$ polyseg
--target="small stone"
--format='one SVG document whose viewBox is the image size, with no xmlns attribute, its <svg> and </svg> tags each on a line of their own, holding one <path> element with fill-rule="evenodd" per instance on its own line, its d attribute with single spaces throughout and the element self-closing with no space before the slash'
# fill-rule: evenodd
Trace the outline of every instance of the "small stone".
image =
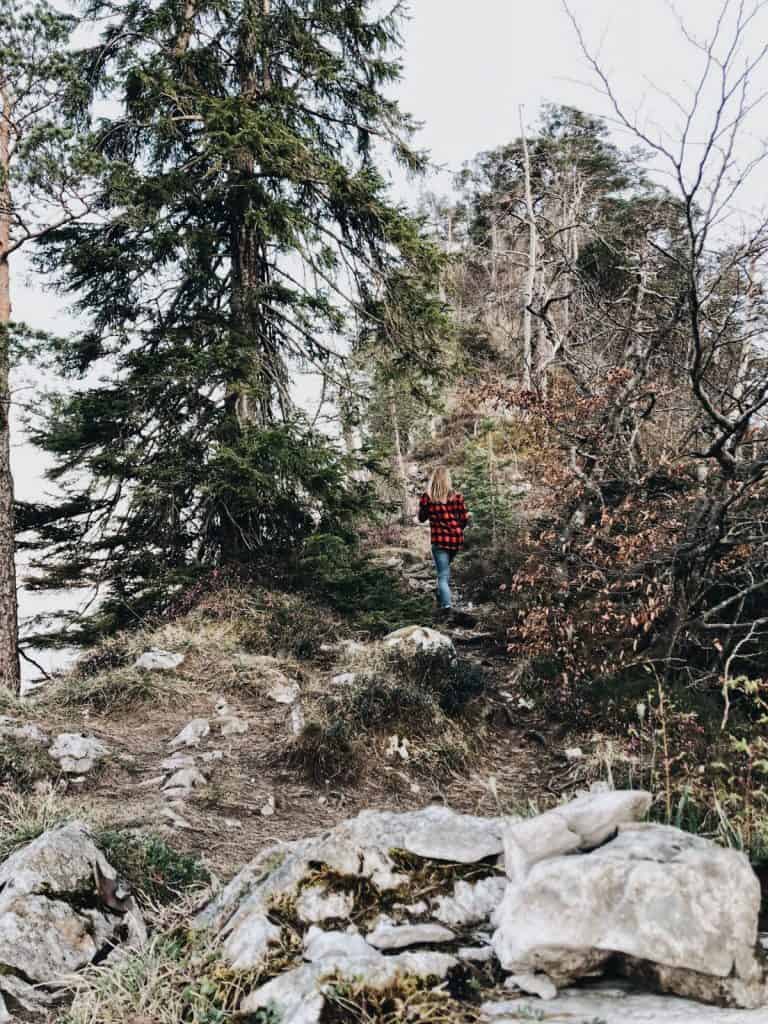
<svg viewBox="0 0 768 1024">
<path fill-rule="evenodd" d="M 180 666 L 184 660 L 184 655 L 174 653 L 158 649 L 151 649 L 140 656 L 134 664 L 135 668 L 148 671 L 169 671 L 174 670 Z"/>
<path fill-rule="evenodd" d="M 51 758 L 59 763 L 63 771 L 68 774 L 80 775 L 91 771 L 109 752 L 106 746 L 94 738 L 72 733 L 66 733 L 58 735 L 48 752 Z"/>
<path fill-rule="evenodd" d="M 222 736 L 243 735 L 249 731 L 249 727 L 246 721 L 239 717 L 234 716 L 223 717 L 218 719 Z"/>
<path fill-rule="evenodd" d="M 169 744 L 172 750 L 182 747 L 197 746 L 205 738 L 210 734 L 210 724 L 208 720 L 203 718 L 198 718 L 190 721 L 174 739 Z"/>
<path fill-rule="evenodd" d="M 550 979 L 544 974 L 515 974 L 506 979 L 504 988 L 520 990 L 525 993 L 537 996 L 541 999 L 547 1001 L 557 998 L 557 989 Z"/>
<path fill-rule="evenodd" d="M 455 938 L 454 933 L 441 925 L 432 923 L 396 925 L 388 918 L 382 916 L 377 924 L 375 930 L 366 936 L 367 942 L 372 946 L 380 950 L 400 949 L 410 946 L 431 943 L 452 942 Z"/>
<path fill-rule="evenodd" d="M 207 764 L 218 762 L 224 759 L 224 752 L 219 749 L 206 752 L 201 755 L 201 760 Z"/>
<path fill-rule="evenodd" d="M 285 676 L 283 681 L 275 681 L 268 687 L 266 693 L 273 700 L 278 703 L 290 705 L 296 702 L 300 696 L 300 688 L 297 683 L 288 681 Z"/>
<path fill-rule="evenodd" d="M 190 767 L 194 767 L 195 763 L 195 759 L 192 755 L 177 753 L 161 761 L 160 768 L 166 771 L 171 772 L 176 771 L 182 768 Z"/>
<path fill-rule="evenodd" d="M 304 958 L 309 961 L 321 960 L 330 956 L 337 957 L 373 957 L 377 955 L 375 950 L 358 934 L 337 931 L 327 932 L 313 925 L 308 931 L 304 940 Z"/>
<path fill-rule="evenodd" d="M 353 685 L 357 678 L 357 673 L 353 672 L 345 672 L 334 676 L 331 680 L 332 685 L 345 687 Z"/>
<path fill-rule="evenodd" d="M 452 639 L 448 636 L 428 627 L 414 626 L 409 626 L 392 632 L 384 638 L 383 645 L 388 648 L 397 647 L 415 652 L 432 653 L 444 652 L 455 656 L 455 649 Z"/>
<path fill-rule="evenodd" d="M 583 750 L 579 747 L 575 747 L 571 748 L 567 748 L 564 752 L 564 755 L 569 762 L 576 762 L 584 759 L 584 755 Z"/>
<path fill-rule="evenodd" d="M 304 714 L 300 704 L 296 703 L 291 707 L 291 730 L 294 736 L 300 735 L 305 727 L 306 722 Z"/>
<path fill-rule="evenodd" d="M 175 788 L 182 789 L 188 792 L 197 787 L 206 785 L 207 781 L 204 775 L 197 769 L 193 767 L 180 769 L 169 778 L 163 787 L 164 792 Z"/>
<path fill-rule="evenodd" d="M 260 809 L 260 812 L 263 817 L 269 817 L 275 815 L 276 805 L 274 794 L 270 794 L 267 800 Z"/>
</svg>

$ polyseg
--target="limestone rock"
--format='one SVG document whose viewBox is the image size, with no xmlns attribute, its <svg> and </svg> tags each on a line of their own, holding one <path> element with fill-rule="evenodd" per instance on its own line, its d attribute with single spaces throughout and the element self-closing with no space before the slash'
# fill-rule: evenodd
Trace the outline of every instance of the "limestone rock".
<svg viewBox="0 0 768 1024">
<path fill-rule="evenodd" d="M 547 1024 L 578 1024 L 599 1021 L 603 1024 L 764 1024 L 762 1012 L 747 1013 L 743 1011 L 706 1006 L 682 999 L 634 992 L 608 991 L 598 986 L 561 991 L 556 1001 L 546 1006 L 546 1018 Z M 483 1019 L 492 1024 L 517 1024 L 531 1015 L 531 997 L 524 997 L 495 1003 L 487 1003 L 482 1006 Z"/>
<path fill-rule="evenodd" d="M 455 650 L 453 642 L 450 637 L 429 627 L 412 625 L 396 630 L 385 637 L 382 644 L 388 648 L 398 647 L 404 652 L 415 652 L 432 654 L 441 653 L 455 655 Z"/>
<path fill-rule="evenodd" d="M 254 915 L 242 926 L 232 932 L 226 940 L 223 947 L 224 952 L 234 969 L 239 970 L 245 970 L 255 967 L 265 955 L 270 944 L 280 940 L 280 929 L 269 921 L 266 915 Z"/>
<path fill-rule="evenodd" d="M 361 935 L 354 933 L 335 931 L 328 932 L 316 927 L 311 927 L 304 938 L 304 958 L 309 961 L 316 961 L 331 957 L 371 957 L 375 955 L 375 951 Z"/>
<path fill-rule="evenodd" d="M 345 672 L 332 677 L 331 682 L 334 686 L 346 687 L 354 684 L 357 678 L 357 673 L 353 672 Z"/>
<path fill-rule="evenodd" d="M 299 736 L 305 728 L 306 722 L 304 714 L 302 709 L 300 703 L 296 702 L 291 707 L 291 731 L 294 736 Z"/>
<path fill-rule="evenodd" d="M 348 918 L 354 907 L 354 897 L 352 893 L 343 892 L 335 893 L 329 893 L 321 886 L 311 886 L 302 890 L 296 902 L 296 909 L 299 919 L 306 923 L 317 924 L 327 920 Z"/>
<path fill-rule="evenodd" d="M 390 891 L 407 882 L 409 877 L 398 871 L 389 851 L 402 849 L 420 856 L 455 862 L 470 863 L 491 855 L 497 856 L 502 852 L 501 821 L 460 814 L 442 806 L 430 806 L 422 810 L 403 813 L 365 811 L 318 837 L 269 847 L 241 871 L 195 919 L 195 927 L 213 929 L 225 939 L 247 926 L 250 918 L 266 915 L 273 900 L 282 894 L 295 891 L 312 864 L 324 864 L 332 871 L 345 876 L 370 879 L 381 891 Z"/>
<path fill-rule="evenodd" d="M 551 980 L 544 974 L 515 974 L 506 979 L 505 988 L 516 989 L 524 993 L 535 995 L 542 1000 L 549 1001 L 557 997 L 557 989 Z"/>
<path fill-rule="evenodd" d="M 159 649 L 152 649 L 145 652 L 138 658 L 134 664 L 135 668 L 147 671 L 171 671 L 177 669 L 184 661 L 184 655 L 171 652 Z"/>
<path fill-rule="evenodd" d="M 48 752 L 50 757 L 59 763 L 64 773 L 81 775 L 93 770 L 99 762 L 109 754 L 108 748 L 95 738 L 73 733 L 64 733 L 57 736 Z"/>
<path fill-rule="evenodd" d="M 496 918 L 498 926 L 492 942 L 503 967 L 521 973 L 544 971 L 560 987 L 601 968 L 613 954 L 623 954 L 628 963 L 649 961 L 667 969 L 658 973 L 658 984 L 670 991 L 710 1001 L 716 988 L 718 1000 L 748 1009 L 765 1003 L 768 992 L 754 956 L 761 888 L 745 856 L 670 827 L 627 823 L 614 840 L 584 856 L 556 856 L 533 863 L 524 879 L 510 884 Z"/>
<path fill-rule="evenodd" d="M 643 791 L 617 791 L 584 795 L 568 804 L 532 818 L 512 823 L 504 830 L 505 863 L 508 877 L 514 882 L 521 882 L 530 868 L 541 860 L 578 851 L 593 849 L 616 833 L 619 825 L 643 818 L 650 807 L 651 795 Z"/>
<path fill-rule="evenodd" d="M 168 772 L 174 772 L 183 768 L 195 767 L 195 756 L 181 753 L 176 753 L 161 761 L 160 766 L 161 769 Z"/>
<path fill-rule="evenodd" d="M 178 770 L 168 779 L 163 787 L 164 791 L 179 789 L 188 793 L 195 788 L 206 785 L 207 781 L 204 775 L 196 767 L 187 767 Z"/>
<path fill-rule="evenodd" d="M 324 1006 L 323 981 L 330 977 L 340 977 L 347 980 L 361 980 L 370 988 L 385 988 L 399 979 L 410 976 L 426 979 L 442 979 L 457 962 L 453 957 L 437 953 L 402 954 L 386 958 L 374 951 L 372 957 L 328 957 L 296 968 L 275 978 L 246 997 L 240 1005 L 241 1015 L 255 1012 L 273 1005 L 280 1015 L 281 1024 L 318 1024 Z"/>
<path fill-rule="evenodd" d="M 247 733 L 249 729 L 248 723 L 243 719 L 235 715 L 222 716 L 217 720 L 219 725 L 222 736 L 242 735 Z"/>
<path fill-rule="evenodd" d="M 460 947 L 456 954 L 459 960 L 470 962 L 486 962 L 492 959 L 495 954 L 492 946 L 488 945 L 482 946 Z"/>
<path fill-rule="evenodd" d="M 437 898 L 433 915 L 438 921 L 449 927 L 464 927 L 489 919 L 492 913 L 501 904 L 507 885 L 506 877 L 494 876 L 472 883 L 460 880 L 456 882 L 452 895 Z"/>
<path fill-rule="evenodd" d="M 45 833 L 7 858 L 0 868 L 0 988 L 17 1001 L 31 1000 L 38 1003 L 46 997 L 43 989 L 39 996 L 32 986 L 51 984 L 64 975 L 80 969 L 124 940 L 133 945 L 141 945 L 147 938 L 143 920 L 130 895 L 119 890 L 109 897 L 97 879 L 114 880 L 115 872 L 92 841 L 84 825 L 71 823 Z M 105 898 L 120 902 L 119 910 L 104 903 Z"/>
<path fill-rule="evenodd" d="M 267 695 L 273 700 L 278 703 L 289 705 L 293 704 L 299 699 L 301 691 L 298 684 L 290 681 L 283 675 L 282 678 L 271 682 L 266 691 Z"/>
<path fill-rule="evenodd" d="M 380 918 L 374 930 L 367 935 L 366 940 L 370 945 L 380 950 L 387 950 L 400 949 L 415 945 L 436 943 L 451 942 L 455 937 L 454 933 L 440 924 L 424 923 L 396 925 L 389 918 Z"/>
<path fill-rule="evenodd" d="M 190 721 L 172 741 L 169 745 L 172 750 L 178 749 L 184 747 L 198 746 L 202 739 L 206 738 L 210 733 L 210 724 L 208 719 L 198 718 Z"/>
</svg>

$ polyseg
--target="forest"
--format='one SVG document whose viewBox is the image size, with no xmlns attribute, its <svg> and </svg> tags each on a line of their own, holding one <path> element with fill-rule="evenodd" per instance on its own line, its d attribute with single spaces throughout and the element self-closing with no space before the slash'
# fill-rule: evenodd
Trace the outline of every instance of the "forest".
<svg viewBox="0 0 768 1024">
<path fill-rule="evenodd" d="M 466 155 L 446 192 L 418 141 L 419 122 L 394 99 L 402 76 L 404 7 L 365 0 L 86 0 L 75 9 L 41 0 L 0 0 L 0 1021 L 37 1018 L 74 1024 L 361 1024 L 683 1020 L 678 999 L 699 1000 L 700 1021 L 766 1020 L 768 925 L 768 298 L 768 220 L 748 199 L 768 160 L 758 127 L 765 108 L 764 0 L 722 0 L 705 39 L 678 18 L 679 41 L 693 49 L 697 78 L 675 94 L 676 133 L 661 135 L 624 101 L 568 3 L 561 16 L 611 117 L 561 101 L 518 116 L 505 145 Z M 452 576 L 458 604 L 448 618 L 436 606 L 429 528 L 418 523 L 419 498 L 445 466 L 472 515 Z M 602 908 L 614 842 L 631 892 L 635 861 L 659 863 L 637 888 L 661 894 L 654 908 L 622 910 L 622 927 Z M 54 333 L 15 319 L 13 302 L 23 274 L 67 306 L 77 328 Z M 14 498 L 11 409 L 50 467 L 38 501 Z M 546 918 L 537 885 L 554 869 L 596 879 L 589 902 Z M 20 587 L 83 595 L 77 610 L 20 621 Z M 596 975 L 632 981 L 623 1016 L 584 981 Z M 675 932 L 716 935 L 730 959 L 686 944 Z M 37 663 L 42 650 L 77 650 L 68 667 L 49 673 Z M 391 170 L 420 182 L 418 204 L 396 197 Z M 39 871 L 22 913 L 7 892 Z M 589 922 L 587 937 L 559 931 L 570 918 Z M 18 940 L 17 913 L 41 930 Z M 538 1009 L 556 993 L 563 1018 Z"/>
</svg>

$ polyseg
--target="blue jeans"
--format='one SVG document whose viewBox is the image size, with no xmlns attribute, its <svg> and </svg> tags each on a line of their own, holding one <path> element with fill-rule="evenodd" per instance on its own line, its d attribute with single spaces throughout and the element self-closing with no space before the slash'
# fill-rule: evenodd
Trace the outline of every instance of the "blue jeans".
<svg viewBox="0 0 768 1024">
<path fill-rule="evenodd" d="M 450 565 L 456 553 L 433 545 L 432 552 L 437 572 L 437 584 L 438 602 L 442 608 L 451 608 L 452 604 L 450 585 Z"/>
</svg>

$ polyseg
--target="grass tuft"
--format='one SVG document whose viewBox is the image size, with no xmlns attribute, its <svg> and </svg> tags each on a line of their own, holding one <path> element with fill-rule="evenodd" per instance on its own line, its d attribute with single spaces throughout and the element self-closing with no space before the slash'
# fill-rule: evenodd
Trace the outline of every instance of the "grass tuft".
<svg viewBox="0 0 768 1024">
<path fill-rule="evenodd" d="M 210 883 L 210 874 L 203 864 L 193 856 L 179 852 L 154 835 L 139 835 L 113 830 L 102 830 L 96 834 L 95 841 L 115 870 L 127 880 L 140 903 L 145 906 L 165 905 L 181 898 L 193 890 L 199 890 Z"/>
</svg>

